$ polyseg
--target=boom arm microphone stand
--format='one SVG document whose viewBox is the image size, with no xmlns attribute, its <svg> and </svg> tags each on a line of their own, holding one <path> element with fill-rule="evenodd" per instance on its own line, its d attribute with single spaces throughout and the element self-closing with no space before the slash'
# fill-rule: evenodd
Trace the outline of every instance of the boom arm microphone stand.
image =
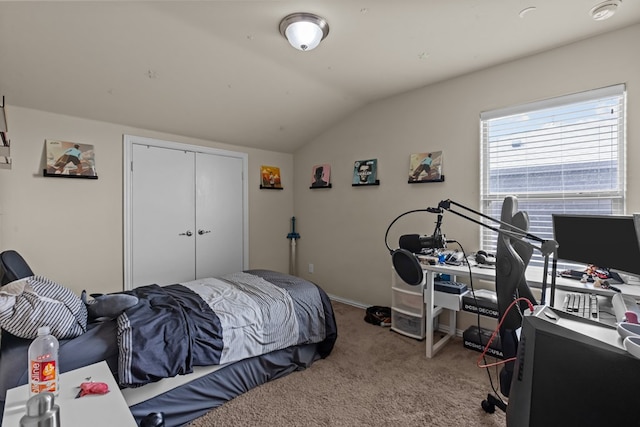
<svg viewBox="0 0 640 427">
<path fill-rule="evenodd" d="M 391 222 L 385 233 L 385 244 L 391 255 L 395 266 L 397 262 L 400 268 L 396 268 L 399 274 L 405 271 L 406 279 L 402 277 L 405 282 L 411 285 L 418 285 L 421 281 L 422 271 L 418 262 L 413 263 L 414 255 L 408 251 L 401 249 L 392 250 L 388 243 L 388 234 L 394 223 L 404 216 L 412 213 L 421 212 L 438 213 L 438 218 L 432 238 L 433 242 L 429 247 L 436 248 L 443 248 L 446 241 L 441 232 L 442 214 L 445 210 L 495 232 L 517 240 L 521 243 L 533 249 L 540 251 L 544 258 L 544 271 L 541 292 L 541 302 L 546 300 L 547 276 L 550 255 L 554 255 L 552 265 L 550 305 L 554 306 L 557 264 L 557 259 L 555 255 L 558 245 L 555 240 L 546 240 L 532 234 L 527 231 L 507 222 L 496 219 L 454 201 L 447 199 L 440 202 L 437 208 L 416 209 L 402 213 Z M 499 224 L 501 228 L 497 228 L 450 208 L 452 205 Z M 539 247 L 523 238 L 539 242 Z"/>
<path fill-rule="evenodd" d="M 544 264 L 541 293 L 541 300 L 543 304 L 546 298 L 547 278 L 547 274 L 550 256 L 554 255 L 552 263 L 551 292 L 550 301 L 549 305 L 554 306 L 557 264 L 557 260 L 555 255 L 558 245 L 555 240 L 546 240 L 532 234 L 507 222 L 501 221 L 453 201 L 449 199 L 440 202 L 437 209 L 441 210 L 445 210 L 498 233 L 518 240 L 536 250 L 540 251 L 544 259 Z M 494 222 L 500 224 L 502 228 L 497 228 L 477 220 L 452 209 L 451 204 Z M 538 247 L 525 239 L 524 238 L 541 243 Z"/>
</svg>

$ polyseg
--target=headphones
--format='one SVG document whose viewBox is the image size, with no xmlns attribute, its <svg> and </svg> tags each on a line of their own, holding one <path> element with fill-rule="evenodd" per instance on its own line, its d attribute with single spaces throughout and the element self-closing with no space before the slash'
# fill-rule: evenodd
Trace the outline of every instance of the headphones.
<svg viewBox="0 0 640 427">
<path fill-rule="evenodd" d="M 476 252 L 475 259 L 478 264 L 491 265 L 495 266 L 496 263 L 495 259 L 495 255 L 487 253 L 486 251 L 480 250 Z"/>
</svg>

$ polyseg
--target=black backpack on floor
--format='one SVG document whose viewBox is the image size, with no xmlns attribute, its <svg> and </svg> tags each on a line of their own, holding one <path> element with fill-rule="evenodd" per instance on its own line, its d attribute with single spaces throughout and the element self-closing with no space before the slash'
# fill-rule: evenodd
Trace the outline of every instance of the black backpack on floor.
<svg viewBox="0 0 640 427">
<path fill-rule="evenodd" d="M 376 306 L 371 306 L 366 309 L 366 314 L 364 320 L 368 323 L 380 326 L 391 326 L 391 311 L 390 307 Z"/>
</svg>

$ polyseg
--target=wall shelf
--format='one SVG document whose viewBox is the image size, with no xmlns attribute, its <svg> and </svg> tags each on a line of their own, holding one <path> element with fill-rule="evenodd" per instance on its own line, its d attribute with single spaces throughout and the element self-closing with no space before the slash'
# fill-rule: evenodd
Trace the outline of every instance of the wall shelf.
<svg viewBox="0 0 640 427">
<path fill-rule="evenodd" d="M 417 184 L 428 183 L 439 182 L 443 182 L 445 181 L 445 177 L 444 175 L 440 175 L 442 176 L 438 179 L 424 180 L 420 180 L 414 181 L 410 180 L 409 179 L 408 184 Z"/>
<path fill-rule="evenodd" d="M 92 176 L 78 175 L 65 175 L 61 174 L 49 173 L 45 168 L 43 171 L 43 176 L 45 177 L 66 178 L 71 178 L 92 179 L 98 179 L 97 175 Z"/>
<path fill-rule="evenodd" d="M 377 179 L 374 183 L 358 184 L 352 184 L 353 187 L 359 187 L 372 186 L 376 186 L 380 185 L 380 181 L 378 180 Z"/>
</svg>

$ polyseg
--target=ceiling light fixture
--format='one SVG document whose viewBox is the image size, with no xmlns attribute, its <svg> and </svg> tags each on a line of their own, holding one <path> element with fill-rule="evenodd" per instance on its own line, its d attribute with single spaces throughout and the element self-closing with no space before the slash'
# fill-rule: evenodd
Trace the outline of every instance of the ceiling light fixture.
<svg viewBox="0 0 640 427">
<path fill-rule="evenodd" d="M 617 10 L 622 4 L 621 0 L 607 0 L 609 1 L 604 1 L 594 6 L 590 11 L 591 17 L 595 20 L 605 20 L 609 18 L 615 14 Z"/>
<path fill-rule="evenodd" d="M 326 20 L 314 14 L 308 13 L 294 13 L 285 17 L 280 23 L 279 28 L 280 32 L 289 42 L 295 48 L 302 51 L 308 51 L 316 48 L 319 44 L 329 33 L 329 26 Z"/>
</svg>

